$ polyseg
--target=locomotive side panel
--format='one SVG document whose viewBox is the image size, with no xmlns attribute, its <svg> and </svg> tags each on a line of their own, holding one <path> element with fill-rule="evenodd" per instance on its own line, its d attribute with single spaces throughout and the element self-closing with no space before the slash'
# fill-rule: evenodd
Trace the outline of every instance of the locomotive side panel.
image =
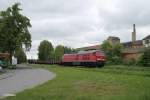
<svg viewBox="0 0 150 100">
<path fill-rule="evenodd" d="M 62 59 L 62 62 L 73 62 L 75 60 L 76 56 L 75 54 L 65 54 Z"/>
<path fill-rule="evenodd" d="M 77 61 L 76 60 L 76 54 L 64 54 L 64 56 L 62 58 L 62 64 L 65 65 L 73 65 L 73 62 Z"/>
<path fill-rule="evenodd" d="M 97 51 L 99 52 L 96 52 L 97 66 L 101 67 L 104 66 L 105 62 L 106 62 L 106 58 L 105 54 L 101 51 Z"/>
<path fill-rule="evenodd" d="M 66 64 L 71 65 L 77 65 L 92 66 L 103 66 L 105 64 L 106 58 L 104 53 L 100 51 L 96 50 L 94 51 L 87 51 L 75 54 L 64 54 L 63 58 L 62 59 L 62 63 L 68 65 Z"/>
<path fill-rule="evenodd" d="M 94 54 L 90 53 L 86 54 L 80 54 L 78 60 L 78 62 L 96 62 L 96 56 Z"/>
</svg>

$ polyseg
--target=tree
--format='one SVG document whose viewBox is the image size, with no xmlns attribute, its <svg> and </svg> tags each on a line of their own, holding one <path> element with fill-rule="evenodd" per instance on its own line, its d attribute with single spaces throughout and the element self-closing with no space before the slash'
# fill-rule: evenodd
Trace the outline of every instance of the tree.
<svg viewBox="0 0 150 100">
<path fill-rule="evenodd" d="M 11 58 L 14 53 L 15 49 L 19 47 L 20 48 L 22 48 L 22 44 L 25 44 L 26 49 L 29 50 L 30 50 L 31 44 L 31 36 L 29 31 L 28 30 L 29 27 L 31 27 L 30 20 L 25 16 L 20 13 L 21 10 L 23 10 L 19 8 L 20 3 L 15 3 L 15 4 L 11 6 L 13 7 L 8 7 L 6 11 L 1 11 L 0 14 L 0 46 L 1 44 L 0 48 L 1 52 L 6 52 L 6 51 L 10 53 L 11 57 L 10 55 Z"/>
<path fill-rule="evenodd" d="M 23 63 L 27 62 L 27 58 L 25 53 L 22 48 L 17 48 L 15 51 L 15 56 L 17 59 L 18 64 L 19 63 Z"/>
<path fill-rule="evenodd" d="M 104 51 L 108 58 L 112 57 L 112 45 L 108 42 L 110 41 L 105 40 L 101 46 L 101 49 Z"/>
<path fill-rule="evenodd" d="M 39 60 L 46 61 L 46 60 L 51 59 L 53 54 L 52 54 L 54 49 L 53 48 L 52 44 L 48 41 L 47 40 L 43 40 L 40 44 L 38 48 L 38 56 Z"/>
<path fill-rule="evenodd" d="M 108 41 L 106 39 L 101 46 L 101 48 L 105 53 L 109 62 L 116 64 L 120 63 L 122 59 L 121 51 L 122 47 L 122 45 L 120 43 L 112 44 Z"/>
<path fill-rule="evenodd" d="M 64 53 L 64 46 L 60 45 L 58 45 L 57 47 L 56 45 L 55 52 L 55 60 L 61 60 Z"/>
<path fill-rule="evenodd" d="M 65 54 L 70 53 L 74 53 L 75 51 L 75 49 L 65 46 L 64 47 L 64 53 L 67 53 Z"/>
<path fill-rule="evenodd" d="M 149 47 L 147 48 L 146 48 L 142 56 L 141 57 L 140 62 L 139 60 L 140 64 L 144 65 L 142 66 L 150 67 L 150 47 Z"/>
<path fill-rule="evenodd" d="M 117 44 L 112 45 L 113 55 L 115 55 L 119 57 L 119 56 L 123 56 L 121 54 L 122 45 L 119 43 L 115 43 Z"/>
</svg>

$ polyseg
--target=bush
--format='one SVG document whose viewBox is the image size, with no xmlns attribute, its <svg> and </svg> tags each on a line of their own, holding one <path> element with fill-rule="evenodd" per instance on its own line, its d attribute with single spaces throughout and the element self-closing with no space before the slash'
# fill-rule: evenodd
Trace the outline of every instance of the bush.
<svg viewBox="0 0 150 100">
<path fill-rule="evenodd" d="M 122 64 L 122 57 L 121 53 L 122 45 L 120 43 L 114 44 L 111 43 L 107 40 L 105 40 L 101 46 L 101 48 L 105 53 L 108 59 L 107 60 L 107 64 Z"/>
<path fill-rule="evenodd" d="M 118 65 L 122 64 L 123 61 L 121 57 L 115 56 L 111 58 L 108 58 L 106 64 L 111 65 Z"/>
<path fill-rule="evenodd" d="M 112 63 L 113 64 L 121 64 L 122 62 L 122 58 L 117 56 L 115 56 L 110 59 L 110 60 Z"/>
<path fill-rule="evenodd" d="M 143 54 L 139 60 L 139 64 L 146 67 L 150 67 L 150 47 L 148 48 L 146 48 Z"/>
<path fill-rule="evenodd" d="M 138 64 L 136 63 L 138 62 L 134 59 L 130 59 L 126 60 L 123 60 L 123 64 L 129 66 Z"/>
</svg>

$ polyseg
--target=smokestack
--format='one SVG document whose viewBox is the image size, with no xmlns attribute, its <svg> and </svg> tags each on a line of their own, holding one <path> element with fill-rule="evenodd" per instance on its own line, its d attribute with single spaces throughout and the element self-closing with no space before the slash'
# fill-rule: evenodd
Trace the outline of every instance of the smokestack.
<svg viewBox="0 0 150 100">
<path fill-rule="evenodd" d="M 136 40 L 136 31 L 135 24 L 133 24 L 133 28 L 132 37 L 132 42 L 135 42 Z"/>
</svg>

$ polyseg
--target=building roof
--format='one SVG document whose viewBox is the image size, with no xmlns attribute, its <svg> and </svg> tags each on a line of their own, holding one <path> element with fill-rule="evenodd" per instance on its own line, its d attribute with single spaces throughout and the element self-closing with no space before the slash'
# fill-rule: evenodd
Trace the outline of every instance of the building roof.
<svg viewBox="0 0 150 100">
<path fill-rule="evenodd" d="M 150 35 L 149 35 L 144 38 L 143 39 L 143 40 L 150 39 Z"/>
<path fill-rule="evenodd" d="M 85 51 L 92 50 L 100 50 L 100 45 L 92 45 L 94 46 L 90 46 L 79 48 L 75 49 L 79 51 L 80 50 L 87 50 Z"/>
<path fill-rule="evenodd" d="M 132 47 L 134 45 L 143 45 L 142 40 L 138 40 L 134 42 L 129 41 L 131 42 L 125 42 L 121 44 L 125 47 Z"/>
<path fill-rule="evenodd" d="M 133 43 L 135 44 L 140 45 L 144 45 L 143 44 L 142 40 L 138 40 Z"/>
<path fill-rule="evenodd" d="M 125 42 L 120 44 L 124 45 L 122 46 L 125 47 L 131 47 L 132 46 L 132 42 Z"/>
<path fill-rule="evenodd" d="M 119 40 L 121 39 L 118 37 L 113 36 L 109 36 L 108 39 Z"/>
<path fill-rule="evenodd" d="M 91 50 L 89 51 L 80 51 L 76 54 L 84 54 L 93 53 L 98 52 L 96 51 L 103 52 L 99 50 Z"/>
</svg>

